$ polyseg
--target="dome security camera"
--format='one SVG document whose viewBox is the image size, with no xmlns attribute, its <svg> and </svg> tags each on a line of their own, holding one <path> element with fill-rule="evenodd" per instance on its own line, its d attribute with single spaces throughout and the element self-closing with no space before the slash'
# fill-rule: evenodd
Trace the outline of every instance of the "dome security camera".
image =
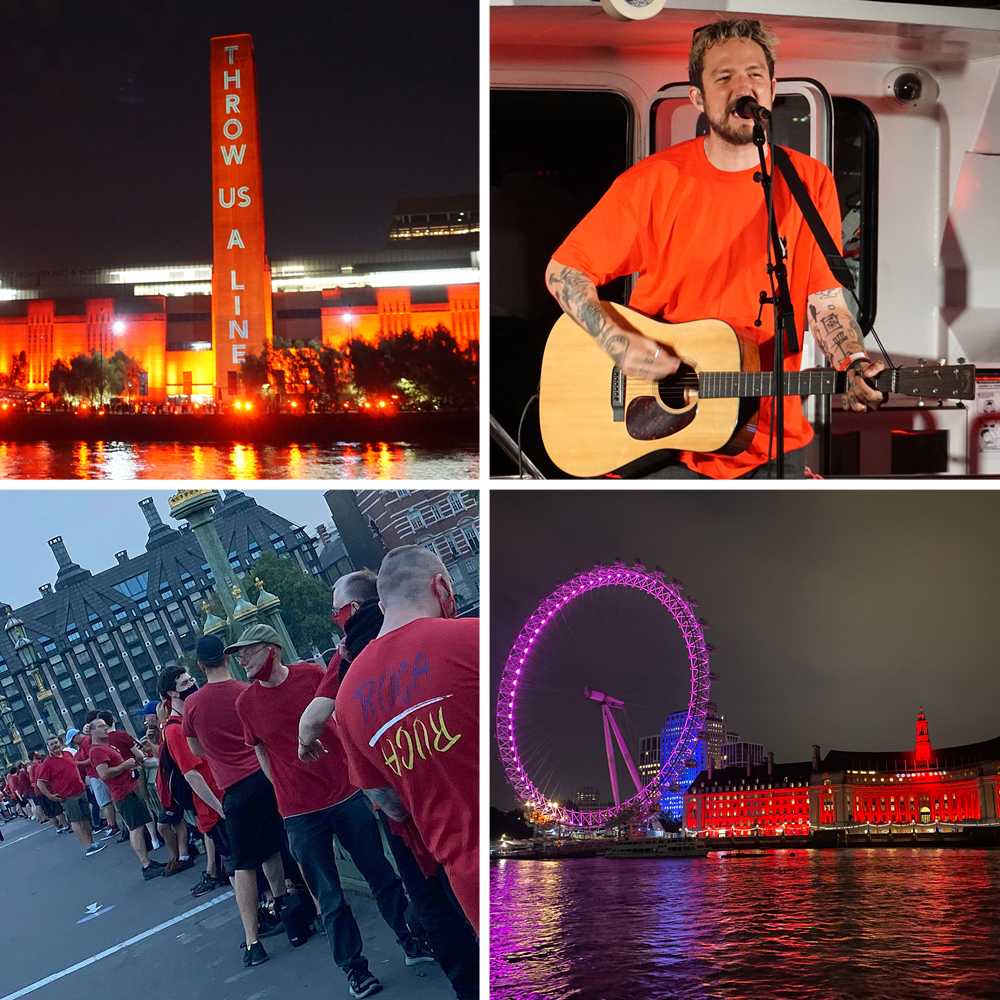
<svg viewBox="0 0 1000 1000">
<path fill-rule="evenodd" d="M 885 90 L 899 105 L 915 110 L 927 110 L 936 104 L 939 96 L 939 84 L 927 71 L 917 67 L 897 67 L 887 74 L 884 82 Z"/>
</svg>

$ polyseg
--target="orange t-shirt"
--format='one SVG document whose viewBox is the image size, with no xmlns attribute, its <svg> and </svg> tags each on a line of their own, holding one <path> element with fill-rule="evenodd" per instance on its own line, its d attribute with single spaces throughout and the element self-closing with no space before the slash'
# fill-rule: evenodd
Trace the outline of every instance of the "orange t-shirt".
<svg viewBox="0 0 1000 1000">
<path fill-rule="evenodd" d="M 704 150 L 704 138 L 693 139 L 646 158 L 618 177 L 605 195 L 552 255 L 557 262 L 584 272 L 598 286 L 623 275 L 637 274 L 629 305 L 644 314 L 671 324 L 709 318 L 721 319 L 760 345 L 761 367 L 767 371 L 773 364 L 774 313 L 770 305 L 764 308 L 761 328 L 754 327 L 760 291 L 771 291 L 766 272 L 766 217 L 760 185 L 753 181 L 754 168 L 729 173 L 712 166 Z M 775 181 L 775 210 L 779 235 L 786 241 L 789 281 L 800 347 L 807 327 L 806 304 L 811 293 L 839 287 L 780 174 Z M 752 445 L 734 457 L 680 452 L 678 457 L 692 470 L 716 478 L 735 478 L 768 461 L 771 400 L 764 397 Z M 790 149 L 789 156 L 840 249 L 841 218 L 833 176 L 821 162 Z M 804 446 L 814 437 L 798 396 L 785 399 L 785 452 Z M 784 356 L 785 370 L 799 371 L 801 351 Z"/>
</svg>

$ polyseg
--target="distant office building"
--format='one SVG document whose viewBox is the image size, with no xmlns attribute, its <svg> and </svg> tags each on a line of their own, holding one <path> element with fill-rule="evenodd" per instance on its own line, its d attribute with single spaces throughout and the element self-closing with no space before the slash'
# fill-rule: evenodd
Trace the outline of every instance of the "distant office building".
<svg viewBox="0 0 1000 1000">
<path fill-rule="evenodd" d="M 661 812 L 675 820 L 684 819 L 684 793 L 699 774 L 707 768 L 710 760 L 714 767 L 719 767 L 723 758 L 722 749 L 726 733 L 724 717 L 719 715 L 715 703 L 709 703 L 704 729 L 699 736 L 691 760 L 679 776 L 675 789 L 665 788 L 661 794 Z M 687 711 L 678 711 L 668 716 L 662 732 L 660 751 L 660 767 L 666 762 L 680 738 L 687 715 Z"/>
<path fill-rule="evenodd" d="M 386 551 L 400 545 L 420 545 L 434 552 L 442 559 L 453 581 L 460 614 L 476 614 L 479 606 L 479 499 L 476 490 L 431 490 L 382 489 L 356 492 L 357 507 Z"/>
<path fill-rule="evenodd" d="M 641 737 L 640 741 L 638 761 L 638 769 L 643 785 L 647 784 L 658 774 L 661 764 L 661 734 L 657 734 L 649 736 Z"/>
<path fill-rule="evenodd" d="M 576 808 L 580 808 L 595 807 L 599 805 L 599 793 L 597 789 L 593 787 L 587 786 L 577 790 L 575 797 Z"/>
<path fill-rule="evenodd" d="M 739 767 L 756 766 L 764 763 L 767 758 L 767 753 L 763 744 L 737 740 L 725 742 L 722 748 L 722 759 L 719 765 L 722 768 L 735 766 Z"/>
</svg>

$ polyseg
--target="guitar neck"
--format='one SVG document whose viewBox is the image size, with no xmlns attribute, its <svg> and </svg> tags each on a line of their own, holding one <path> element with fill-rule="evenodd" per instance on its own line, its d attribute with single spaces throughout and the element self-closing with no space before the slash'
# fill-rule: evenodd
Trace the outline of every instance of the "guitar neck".
<svg viewBox="0 0 1000 1000">
<path fill-rule="evenodd" d="M 773 372 L 698 372 L 698 393 L 701 398 L 763 397 L 773 395 Z M 847 374 L 828 369 L 810 369 L 804 371 L 784 373 L 784 391 L 786 395 L 830 395 L 844 393 L 847 382 Z M 874 380 L 877 388 L 883 392 L 893 392 L 892 370 L 881 373 Z"/>
</svg>

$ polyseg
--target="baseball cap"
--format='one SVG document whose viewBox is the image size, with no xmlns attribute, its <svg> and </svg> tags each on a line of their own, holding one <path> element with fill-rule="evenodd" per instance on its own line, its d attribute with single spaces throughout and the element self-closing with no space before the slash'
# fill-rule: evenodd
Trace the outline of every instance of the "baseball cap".
<svg viewBox="0 0 1000 1000">
<path fill-rule="evenodd" d="M 247 628 L 237 642 L 233 643 L 225 648 L 224 653 L 228 655 L 234 653 L 240 648 L 261 643 L 269 643 L 280 647 L 282 643 L 279 633 L 272 627 L 262 623 L 258 623 Z"/>
<path fill-rule="evenodd" d="M 157 711 L 158 702 L 154 700 L 148 700 L 143 706 L 139 714 L 145 717 L 155 715 Z"/>
<path fill-rule="evenodd" d="M 65 744 L 68 747 L 72 745 L 72 741 L 75 737 L 80 731 L 79 729 L 71 727 L 66 733 Z"/>
<path fill-rule="evenodd" d="M 197 658 L 200 662 L 210 666 L 215 665 L 222 661 L 224 654 L 223 642 L 218 636 L 212 635 L 205 635 L 197 642 L 196 652 Z"/>
</svg>

